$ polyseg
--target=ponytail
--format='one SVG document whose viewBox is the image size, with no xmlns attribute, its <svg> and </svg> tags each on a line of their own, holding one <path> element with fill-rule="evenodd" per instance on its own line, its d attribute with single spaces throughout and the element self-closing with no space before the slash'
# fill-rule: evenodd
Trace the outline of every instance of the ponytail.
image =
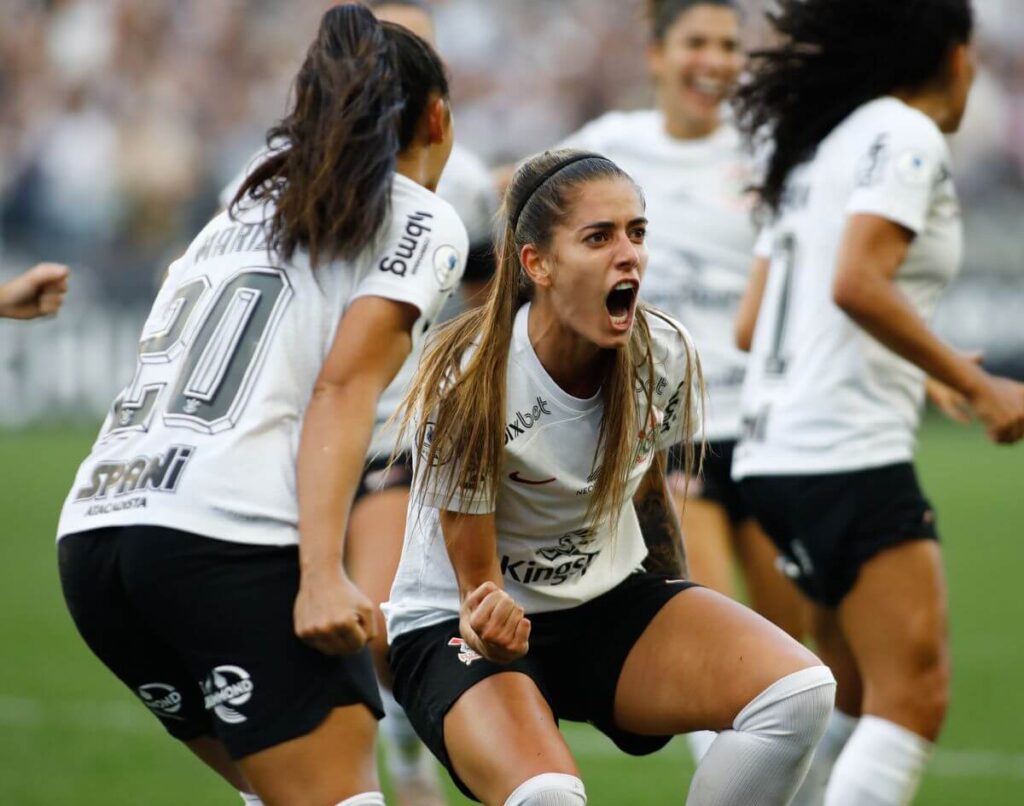
<svg viewBox="0 0 1024 806">
<path fill-rule="evenodd" d="M 369 245 L 389 213 L 391 189 L 398 154 L 413 142 L 420 120 L 433 92 L 448 97 L 447 78 L 439 58 L 428 44 L 402 27 L 378 22 L 371 12 L 360 4 L 346 4 L 329 9 L 323 16 L 317 36 L 293 85 L 294 102 L 290 113 L 267 133 L 269 156 L 248 175 L 229 207 L 234 210 L 243 199 L 274 201 L 274 213 L 268 225 L 268 240 L 272 249 L 287 261 L 299 247 L 307 250 L 314 267 L 324 260 L 353 258 Z M 284 148 L 273 149 L 273 144 L 284 142 Z"/>
</svg>

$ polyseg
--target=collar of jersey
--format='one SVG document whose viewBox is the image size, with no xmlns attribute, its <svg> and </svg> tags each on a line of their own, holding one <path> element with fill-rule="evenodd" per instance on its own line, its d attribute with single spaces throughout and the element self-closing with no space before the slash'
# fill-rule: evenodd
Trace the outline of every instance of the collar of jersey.
<svg viewBox="0 0 1024 806">
<path fill-rule="evenodd" d="M 515 320 L 513 334 L 513 354 L 521 357 L 521 364 L 536 383 L 543 388 L 545 393 L 555 400 L 561 407 L 576 412 L 587 413 L 602 405 L 601 389 L 592 397 L 585 399 L 574 397 L 563 390 L 551 377 L 540 361 L 530 341 L 528 333 L 528 315 L 531 303 L 526 303 L 518 312 Z"/>
</svg>

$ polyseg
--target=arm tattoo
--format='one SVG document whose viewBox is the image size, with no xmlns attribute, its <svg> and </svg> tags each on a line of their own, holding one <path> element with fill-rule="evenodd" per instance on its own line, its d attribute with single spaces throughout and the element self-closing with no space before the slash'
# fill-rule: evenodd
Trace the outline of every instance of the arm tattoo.
<svg viewBox="0 0 1024 806">
<path fill-rule="evenodd" d="M 641 484 L 633 501 L 643 537 L 648 549 L 648 554 L 643 566 L 648 572 L 661 573 L 684 579 L 689 577 L 682 531 L 674 503 L 669 495 L 662 470 L 655 465 Z"/>
</svg>

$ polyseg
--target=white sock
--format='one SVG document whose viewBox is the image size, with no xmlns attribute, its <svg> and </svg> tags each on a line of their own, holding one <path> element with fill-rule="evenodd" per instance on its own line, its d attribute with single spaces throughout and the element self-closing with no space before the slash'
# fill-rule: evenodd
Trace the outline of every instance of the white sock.
<svg viewBox="0 0 1024 806">
<path fill-rule="evenodd" d="M 263 802 L 258 795 L 243 792 L 239 792 L 240 795 L 244 804 L 248 806 L 264 806 Z"/>
<path fill-rule="evenodd" d="M 807 776 L 792 802 L 791 806 L 823 806 L 827 785 L 835 762 L 858 724 L 858 718 L 850 716 L 836 709 L 832 712 L 824 734 L 814 754 Z"/>
<path fill-rule="evenodd" d="M 348 798 L 340 802 L 335 806 L 386 806 L 383 793 L 379 792 L 367 792 Z"/>
<path fill-rule="evenodd" d="M 587 800 L 583 783 L 578 777 L 560 773 L 545 773 L 529 779 L 515 789 L 503 806 L 586 806 Z"/>
<path fill-rule="evenodd" d="M 911 803 L 933 750 L 933 744 L 909 730 L 886 720 L 872 716 L 865 716 L 860 721 L 835 764 L 826 792 L 824 803 L 828 806 L 904 806 Z"/>
<path fill-rule="evenodd" d="M 380 723 L 380 734 L 385 744 L 388 770 L 392 777 L 403 779 L 413 778 L 422 774 L 424 761 L 429 764 L 430 760 L 423 751 L 423 747 L 402 706 L 395 700 L 391 691 L 381 686 L 380 690 L 385 713 L 385 717 Z"/>
<path fill-rule="evenodd" d="M 710 748 L 712 744 L 717 737 L 717 732 L 711 731 L 699 731 L 691 733 L 685 735 L 686 740 L 695 763 L 699 764 Z"/>
<path fill-rule="evenodd" d="M 786 676 L 775 682 L 743 708 L 734 720 L 733 729 L 720 732 L 700 764 L 691 784 L 687 801 L 688 806 L 782 806 L 789 803 L 803 779 L 815 748 L 825 729 L 835 698 L 836 682 L 827 666 L 815 666 Z"/>
</svg>

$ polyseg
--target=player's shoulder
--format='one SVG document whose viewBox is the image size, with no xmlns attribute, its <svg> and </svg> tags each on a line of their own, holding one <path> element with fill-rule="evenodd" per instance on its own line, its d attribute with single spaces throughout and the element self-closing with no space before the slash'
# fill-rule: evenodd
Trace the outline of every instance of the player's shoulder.
<svg viewBox="0 0 1024 806">
<path fill-rule="evenodd" d="M 395 174 L 392 191 L 391 229 L 401 231 L 410 227 L 427 232 L 444 233 L 459 240 L 458 246 L 467 240 L 466 229 L 452 204 L 442 198 L 436 193 L 400 174 Z"/>
<path fill-rule="evenodd" d="M 928 151 L 946 151 L 946 142 L 944 136 L 934 121 L 922 112 L 893 97 L 886 96 L 866 103 L 853 113 L 843 125 L 847 134 L 854 138 L 874 141 L 880 138 L 885 138 L 901 145 L 915 146 Z"/>
<path fill-rule="evenodd" d="M 587 123 L 575 134 L 568 138 L 569 143 L 597 151 L 604 149 L 612 149 L 621 144 L 635 142 L 637 137 L 649 132 L 660 132 L 660 112 L 652 109 L 628 111 L 610 111 Z"/>
</svg>

